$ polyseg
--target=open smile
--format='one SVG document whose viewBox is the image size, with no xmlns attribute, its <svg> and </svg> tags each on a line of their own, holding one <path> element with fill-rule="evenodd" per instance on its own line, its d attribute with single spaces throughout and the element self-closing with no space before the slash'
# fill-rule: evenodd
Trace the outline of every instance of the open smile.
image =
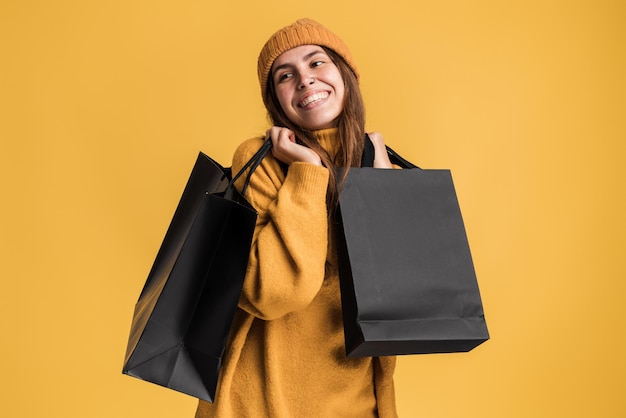
<svg viewBox="0 0 626 418">
<path fill-rule="evenodd" d="M 310 107 L 319 102 L 329 97 L 329 92 L 325 91 L 321 91 L 323 92 L 315 92 L 311 94 L 306 96 L 298 103 L 298 107 L 303 108 Z"/>
</svg>

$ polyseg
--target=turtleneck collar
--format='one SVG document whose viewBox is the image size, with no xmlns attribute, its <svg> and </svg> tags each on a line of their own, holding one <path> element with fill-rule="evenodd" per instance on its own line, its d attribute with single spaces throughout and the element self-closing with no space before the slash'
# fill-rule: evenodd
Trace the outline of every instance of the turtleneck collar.
<svg viewBox="0 0 626 418">
<path fill-rule="evenodd" d="M 329 128 L 314 131 L 313 132 L 319 144 L 332 156 L 336 154 L 339 148 L 340 144 L 338 138 L 338 128 Z"/>
</svg>

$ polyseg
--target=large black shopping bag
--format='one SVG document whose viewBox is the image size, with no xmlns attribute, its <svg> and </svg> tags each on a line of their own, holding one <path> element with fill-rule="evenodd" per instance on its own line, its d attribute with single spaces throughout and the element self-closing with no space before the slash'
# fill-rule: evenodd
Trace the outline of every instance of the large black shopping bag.
<svg viewBox="0 0 626 418">
<path fill-rule="evenodd" d="M 221 362 L 243 284 L 257 213 L 245 199 L 236 191 L 230 178 L 230 168 L 224 168 L 204 154 L 200 153 L 135 308 L 123 369 L 123 373 L 212 402 L 215 394 Z M 267 141 L 259 151 L 238 174 L 235 179 L 251 166 L 248 178 L 272 145 Z"/>
<path fill-rule="evenodd" d="M 338 214 L 338 245 L 341 291 L 345 334 L 346 352 L 349 357 L 469 351 L 489 338 L 471 254 L 450 170 L 421 170 L 388 149 L 392 162 L 409 169 L 391 170 L 368 168 L 350 168 L 340 194 Z"/>
</svg>

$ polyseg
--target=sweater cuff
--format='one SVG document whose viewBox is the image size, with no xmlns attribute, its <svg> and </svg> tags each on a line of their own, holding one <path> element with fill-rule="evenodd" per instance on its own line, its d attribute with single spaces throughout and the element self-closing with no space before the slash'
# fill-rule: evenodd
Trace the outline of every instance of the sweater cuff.
<svg viewBox="0 0 626 418">
<path fill-rule="evenodd" d="M 294 162 L 289 167 L 285 183 L 289 183 L 289 187 L 298 194 L 313 195 L 320 193 L 325 196 L 328 185 L 329 175 L 328 169 L 322 166 L 318 166 L 313 164 L 301 162 Z"/>
</svg>

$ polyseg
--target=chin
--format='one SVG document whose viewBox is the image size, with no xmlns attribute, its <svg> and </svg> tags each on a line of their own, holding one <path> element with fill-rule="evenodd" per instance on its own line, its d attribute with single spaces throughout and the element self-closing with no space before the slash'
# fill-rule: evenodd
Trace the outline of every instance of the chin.
<svg viewBox="0 0 626 418">
<path fill-rule="evenodd" d="M 338 125 L 338 120 L 334 120 L 321 122 L 314 122 L 306 123 L 302 124 L 303 128 L 304 128 L 308 130 L 318 130 L 332 128 L 336 128 Z"/>
</svg>

